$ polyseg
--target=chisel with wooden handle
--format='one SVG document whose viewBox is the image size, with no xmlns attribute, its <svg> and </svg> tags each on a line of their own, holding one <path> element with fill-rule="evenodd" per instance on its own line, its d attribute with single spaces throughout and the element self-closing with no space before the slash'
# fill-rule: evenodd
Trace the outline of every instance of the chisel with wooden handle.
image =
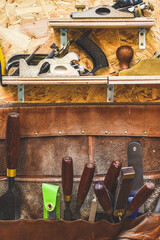
<svg viewBox="0 0 160 240">
<path fill-rule="evenodd" d="M 122 166 L 122 163 L 120 162 L 121 161 L 116 160 L 112 161 L 112 162 L 108 170 L 104 180 L 104 184 L 107 190 L 108 190 L 113 194 L 115 189 L 117 180 Z"/>
<path fill-rule="evenodd" d="M 155 185 L 151 182 L 149 182 L 147 183 L 141 187 L 141 188 L 133 198 L 129 204 L 129 205 L 125 214 L 123 218 L 124 218 L 131 215 L 140 207 L 144 204 L 144 203 L 150 196 L 154 191 L 155 189 Z"/>
<path fill-rule="evenodd" d="M 72 220 L 72 213 L 70 207 L 71 198 L 73 183 L 73 161 L 71 157 L 66 157 L 62 159 L 62 184 L 64 196 L 65 206 L 66 204 L 66 209 L 64 211 L 64 220 Z"/>
<path fill-rule="evenodd" d="M 20 201 L 13 188 L 14 186 L 14 179 L 16 175 L 16 170 L 18 162 L 19 156 L 20 133 L 20 118 L 18 113 L 9 113 L 8 115 L 6 127 L 6 152 L 7 168 L 8 188 L 7 192 L 3 195 L 0 198 L 0 219 L 3 220 L 12 220 L 19 219 L 20 217 Z"/>
<path fill-rule="evenodd" d="M 125 168 L 121 168 L 120 175 L 118 181 L 117 187 L 116 188 L 115 197 L 114 212 L 114 216 L 119 218 L 120 221 L 122 217 L 125 213 L 128 202 L 128 198 L 131 190 L 132 184 L 134 178 L 135 172 L 133 168 L 134 167 L 123 167 Z"/>
<path fill-rule="evenodd" d="M 104 210 L 109 218 L 110 221 L 113 222 L 114 222 L 113 217 L 112 215 L 113 211 L 112 205 L 109 193 L 104 184 L 102 183 L 98 183 L 94 185 L 94 190 L 97 198 L 101 206 Z"/>
<path fill-rule="evenodd" d="M 80 218 L 80 209 L 83 204 L 86 197 L 90 188 L 93 178 L 95 169 L 95 164 L 90 162 L 86 164 L 83 171 L 79 185 L 77 199 L 75 213 L 75 217 L 76 219 Z"/>
</svg>

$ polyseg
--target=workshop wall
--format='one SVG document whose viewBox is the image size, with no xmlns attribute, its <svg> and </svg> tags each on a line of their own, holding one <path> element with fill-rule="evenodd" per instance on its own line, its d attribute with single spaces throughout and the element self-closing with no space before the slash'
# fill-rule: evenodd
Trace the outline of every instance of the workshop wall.
<svg viewBox="0 0 160 240">
<path fill-rule="evenodd" d="M 69 16 L 71 12 L 75 11 L 75 4 L 79 3 L 84 4 L 88 7 L 92 7 L 101 4 L 113 4 L 113 0 L 107 0 L 103 1 L 97 0 L 89 1 L 61 0 L 42 0 L 38 1 L 34 0 L 1 0 L 0 11 L 0 45 L 4 54 L 6 61 L 13 55 L 21 53 L 32 53 L 38 45 L 42 45 L 40 49 L 37 53 L 48 53 L 51 51 L 50 46 L 54 41 L 59 47 L 60 44 L 59 30 L 48 26 L 48 18 L 65 17 Z M 154 52 L 160 49 L 160 0 L 151 0 L 155 7 L 155 11 L 153 12 L 145 11 L 145 16 L 151 16 L 155 18 L 155 26 L 150 29 L 146 34 L 146 50 L 139 50 L 138 45 L 138 34 L 137 29 L 93 29 L 90 38 L 96 42 L 100 46 L 107 56 L 110 66 L 109 68 L 100 70 L 96 73 L 99 75 L 104 75 L 109 74 L 114 75 L 118 73 L 119 69 L 119 63 L 116 54 L 117 48 L 122 45 L 128 45 L 132 47 L 134 51 L 134 57 L 131 63 L 132 66 L 143 58 L 149 58 L 153 56 Z M 78 85 L 74 86 L 25 86 L 25 102 L 41 102 L 59 103 L 64 102 L 68 103 L 79 102 L 106 102 L 106 86 L 88 85 Z M 160 86 L 153 85 L 147 86 L 139 85 L 115 85 L 114 102 L 160 102 Z M 11 102 L 17 102 L 17 86 L 9 86 L 4 88 L 0 86 L 0 102 L 4 103 Z M 87 69 L 91 69 L 92 65 L 92 61 L 80 48 L 73 44 L 70 48 L 70 51 L 75 51 L 80 56 L 81 62 Z M 68 31 L 68 39 L 76 38 L 82 34 L 85 30 L 83 29 L 73 29 Z"/>
</svg>

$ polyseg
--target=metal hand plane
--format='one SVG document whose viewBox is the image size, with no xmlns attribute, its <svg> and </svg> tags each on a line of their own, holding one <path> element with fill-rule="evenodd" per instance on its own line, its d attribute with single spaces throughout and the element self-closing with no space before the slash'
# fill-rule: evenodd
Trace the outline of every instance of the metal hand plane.
<svg viewBox="0 0 160 240">
<path fill-rule="evenodd" d="M 79 57 L 76 53 L 72 52 L 69 53 L 64 56 L 65 57 L 59 58 L 55 57 L 54 59 L 44 59 L 39 62 L 38 65 L 28 65 L 24 59 L 20 59 L 19 69 L 20 71 L 20 76 L 23 77 L 33 77 L 42 76 L 40 77 L 47 76 L 57 76 L 55 77 L 62 76 L 79 76 L 81 71 L 85 70 L 83 69 L 85 68 L 81 65 L 75 64 L 74 66 L 73 62 L 75 61 L 79 61 Z M 41 72 L 41 68 L 45 65 L 43 64 L 47 64 L 50 66 L 49 67 L 48 71 L 44 73 L 39 73 Z"/>
<path fill-rule="evenodd" d="M 129 12 L 122 12 L 118 10 L 113 8 L 113 7 L 106 5 L 100 5 L 89 9 L 85 11 L 81 11 L 73 12 L 71 15 L 72 18 L 134 18 L 134 14 Z"/>
<path fill-rule="evenodd" d="M 82 10 L 85 8 L 85 5 L 77 5 L 75 6 L 78 11 L 71 14 L 71 17 L 76 19 L 89 18 L 97 18 L 95 19 L 102 18 L 132 18 L 137 17 L 144 16 L 144 10 L 147 9 L 153 11 L 154 11 L 154 7 L 152 3 L 150 2 L 146 3 L 142 0 L 117 0 L 115 4 L 111 6 L 105 5 L 99 5 L 95 7 L 89 9 L 85 11 Z"/>
</svg>

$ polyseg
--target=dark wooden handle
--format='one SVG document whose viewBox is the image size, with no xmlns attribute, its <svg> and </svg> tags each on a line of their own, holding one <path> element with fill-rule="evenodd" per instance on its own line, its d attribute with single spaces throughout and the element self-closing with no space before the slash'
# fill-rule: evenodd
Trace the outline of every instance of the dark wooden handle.
<svg viewBox="0 0 160 240">
<path fill-rule="evenodd" d="M 138 208 L 142 206 L 146 200 L 150 197 L 150 195 L 154 192 L 155 186 L 152 182 L 149 182 L 142 186 L 142 187 L 133 198 L 129 205 L 127 209 L 127 211 L 126 215 L 128 216 L 135 212 Z"/>
<path fill-rule="evenodd" d="M 72 191 L 73 183 L 73 161 L 71 157 L 66 157 L 62 159 L 62 181 L 63 191 L 64 195 L 71 195 Z"/>
<path fill-rule="evenodd" d="M 78 193 L 77 198 L 77 203 L 79 206 L 83 206 L 82 205 L 86 197 L 91 185 L 93 179 L 95 168 L 95 164 L 93 163 L 87 163 L 84 168 L 81 178 L 79 185 Z"/>
<path fill-rule="evenodd" d="M 108 170 L 104 180 L 104 184 L 108 191 L 109 190 L 112 194 L 115 189 L 116 183 L 122 166 L 122 163 L 120 161 L 116 160 L 112 161 L 112 162 Z"/>
<path fill-rule="evenodd" d="M 8 115 L 6 129 L 6 151 L 7 157 L 6 155 L 7 163 L 7 168 L 10 169 L 16 169 L 17 167 L 19 155 L 19 151 L 20 135 L 20 118 L 18 113 L 9 113 Z"/>
<path fill-rule="evenodd" d="M 94 190 L 97 198 L 101 206 L 108 215 L 111 215 L 112 213 L 112 205 L 109 193 L 104 184 L 102 183 L 98 183 L 94 185 Z"/>
<path fill-rule="evenodd" d="M 120 63 L 121 70 L 124 70 L 129 68 L 129 65 L 132 59 L 134 54 L 133 49 L 129 46 L 122 46 L 118 48 L 116 52 L 117 58 L 119 59 Z"/>
</svg>

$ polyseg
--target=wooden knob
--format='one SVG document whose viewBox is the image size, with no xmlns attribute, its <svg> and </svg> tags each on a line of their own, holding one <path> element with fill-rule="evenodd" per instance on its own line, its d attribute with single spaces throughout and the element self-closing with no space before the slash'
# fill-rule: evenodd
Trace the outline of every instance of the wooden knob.
<svg viewBox="0 0 160 240">
<path fill-rule="evenodd" d="M 83 11 L 84 10 L 86 6 L 84 5 L 75 5 L 75 7 L 77 10 L 78 11 Z"/>
<path fill-rule="evenodd" d="M 129 65 L 132 59 L 134 54 L 133 49 L 129 46 L 122 46 L 118 48 L 116 52 L 117 58 L 119 59 L 120 63 L 121 70 L 124 70 L 129 68 Z"/>
</svg>

